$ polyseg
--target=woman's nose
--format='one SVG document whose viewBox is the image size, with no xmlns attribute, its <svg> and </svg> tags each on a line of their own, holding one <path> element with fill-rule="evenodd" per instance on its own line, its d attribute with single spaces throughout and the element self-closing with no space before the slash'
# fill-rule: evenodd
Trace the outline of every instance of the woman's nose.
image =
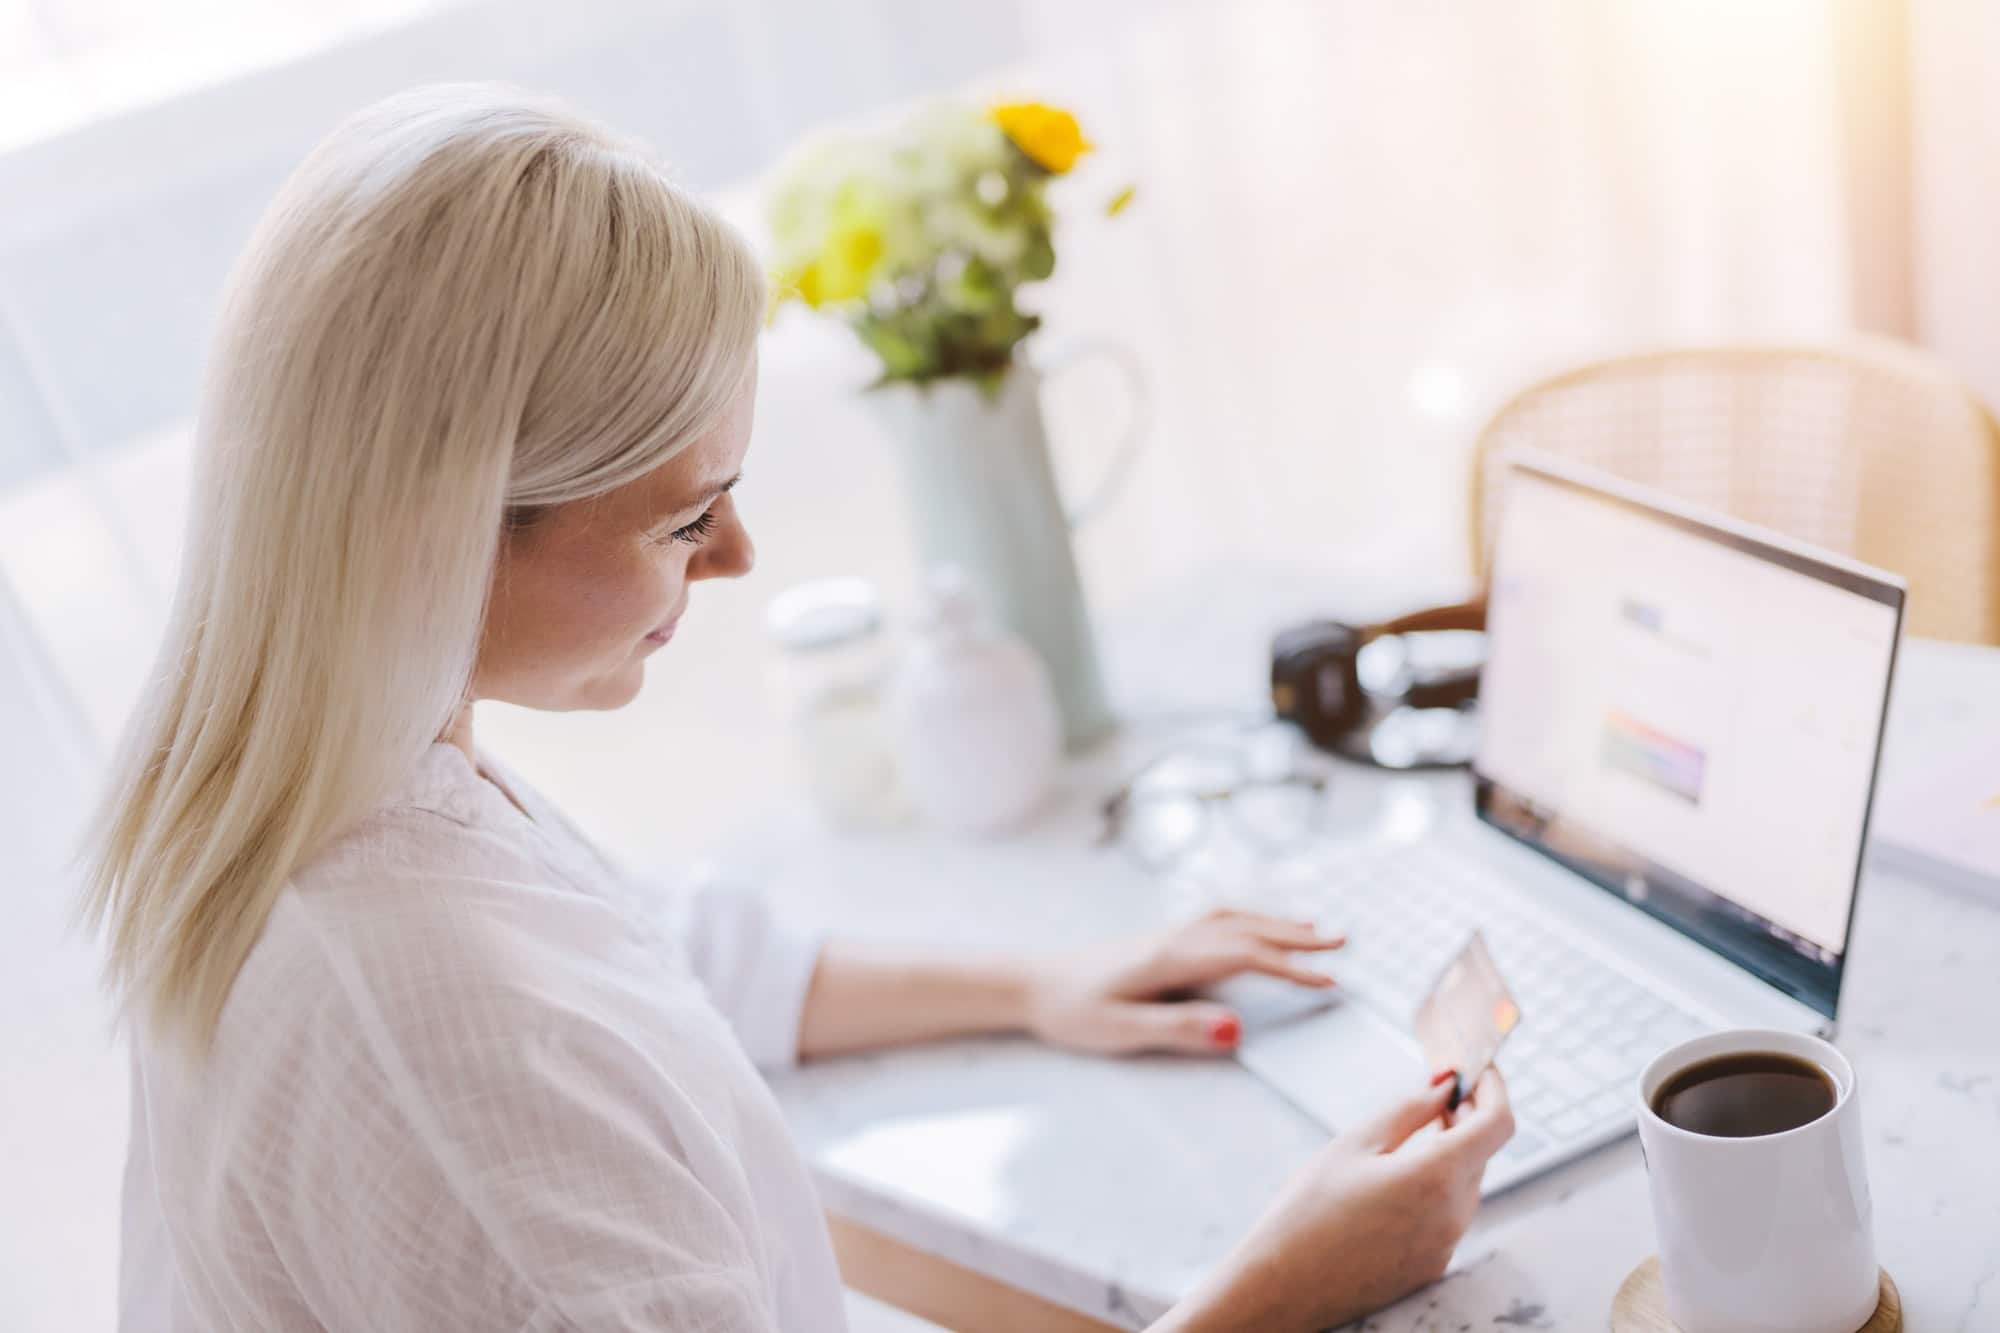
<svg viewBox="0 0 2000 1333">
<path fill-rule="evenodd" d="M 750 572 L 755 562 L 755 546 L 733 503 L 725 501 L 720 530 L 699 548 L 689 566 L 687 577 L 691 580 L 740 577 Z"/>
</svg>

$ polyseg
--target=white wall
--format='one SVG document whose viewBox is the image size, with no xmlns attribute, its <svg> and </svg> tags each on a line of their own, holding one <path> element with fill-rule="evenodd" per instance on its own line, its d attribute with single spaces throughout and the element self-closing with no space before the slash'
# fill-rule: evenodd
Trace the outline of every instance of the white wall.
<svg viewBox="0 0 2000 1333">
<path fill-rule="evenodd" d="M 1917 314 L 1921 340 L 1951 362 L 1990 406 L 2000 407 L 2000 73 L 2000 5 L 1988 0 L 1912 0 L 1915 116 L 1915 227 L 1917 242 Z"/>
</svg>

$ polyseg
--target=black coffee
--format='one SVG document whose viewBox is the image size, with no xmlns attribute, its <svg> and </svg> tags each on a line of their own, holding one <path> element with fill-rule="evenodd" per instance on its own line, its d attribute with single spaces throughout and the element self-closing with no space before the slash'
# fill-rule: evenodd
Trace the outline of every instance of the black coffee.
<svg viewBox="0 0 2000 1333">
<path fill-rule="evenodd" d="M 1669 1124 L 1695 1133 L 1721 1137 L 1754 1137 L 1779 1133 L 1805 1125 L 1834 1110 L 1838 1091 L 1829 1076 L 1815 1064 L 1775 1052 L 1747 1052 L 1719 1056 L 1687 1067 L 1662 1084 L 1651 1101 L 1653 1111 Z"/>
</svg>

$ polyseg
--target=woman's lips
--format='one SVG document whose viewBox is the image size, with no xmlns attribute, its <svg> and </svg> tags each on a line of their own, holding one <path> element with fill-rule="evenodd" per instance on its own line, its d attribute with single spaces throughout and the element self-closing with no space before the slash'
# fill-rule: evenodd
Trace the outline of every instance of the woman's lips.
<svg viewBox="0 0 2000 1333">
<path fill-rule="evenodd" d="M 673 637 L 679 622 L 685 611 L 685 605 L 681 610 L 677 611 L 664 623 L 643 636 L 645 642 L 657 647 L 666 645 Z"/>
</svg>

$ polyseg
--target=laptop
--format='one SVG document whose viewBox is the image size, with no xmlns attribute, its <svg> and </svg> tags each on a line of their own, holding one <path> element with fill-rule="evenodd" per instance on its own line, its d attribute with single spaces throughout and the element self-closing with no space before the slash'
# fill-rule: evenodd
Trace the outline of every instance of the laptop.
<svg viewBox="0 0 2000 1333">
<path fill-rule="evenodd" d="M 1411 1019 L 1427 988 L 1474 930 L 1482 932 L 1524 1015 L 1501 1055 L 1519 1130 L 1488 1168 L 1483 1189 L 1493 1195 L 1634 1130 L 1636 1074 L 1663 1048 L 1709 1029 L 1759 1027 L 1833 1035 L 1906 593 L 1897 577 L 1574 466 L 1523 453 L 1508 460 L 1490 583 L 1488 638 L 1470 808 L 1454 807 L 1415 833 L 1379 832 L 1328 848 L 1319 922 L 1350 937 L 1329 964 L 1342 983 L 1337 999 L 1308 1013 L 1261 1022 L 1248 1004 L 1240 1064 L 1334 1133 L 1424 1085 Z"/>
</svg>

